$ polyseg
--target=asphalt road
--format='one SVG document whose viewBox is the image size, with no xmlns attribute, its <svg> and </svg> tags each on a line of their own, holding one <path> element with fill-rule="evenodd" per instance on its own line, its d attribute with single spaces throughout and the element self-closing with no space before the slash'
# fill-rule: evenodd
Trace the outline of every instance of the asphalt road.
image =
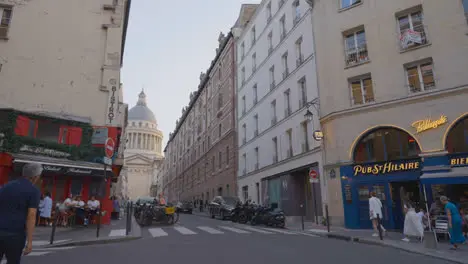
<svg viewBox="0 0 468 264">
<path fill-rule="evenodd" d="M 27 264 L 90 264 L 99 263 L 126 264 L 167 263 L 176 264 L 189 263 L 212 264 L 255 264 L 261 263 L 276 264 L 300 264 L 304 263 L 335 264 L 350 263 L 354 264 L 372 263 L 385 264 L 389 263 L 408 264 L 420 263 L 429 264 L 442 264 L 451 263 L 439 260 L 412 254 L 388 248 L 358 244 L 297 233 L 286 233 L 282 230 L 276 230 L 234 224 L 229 221 L 214 220 L 209 218 L 190 215 L 182 215 L 178 225 L 171 227 L 146 227 L 142 229 L 143 238 L 135 241 L 115 244 L 60 249 L 37 255 L 24 257 L 22 263 Z"/>
</svg>

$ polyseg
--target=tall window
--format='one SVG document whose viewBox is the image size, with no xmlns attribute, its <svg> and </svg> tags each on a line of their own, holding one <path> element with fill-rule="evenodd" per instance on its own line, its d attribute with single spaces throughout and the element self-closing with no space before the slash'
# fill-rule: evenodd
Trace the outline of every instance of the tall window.
<svg viewBox="0 0 468 264">
<path fill-rule="evenodd" d="M 285 118 L 289 116 L 291 113 L 290 96 L 290 89 L 288 89 L 284 92 L 284 96 L 285 112 Z"/>
<path fill-rule="evenodd" d="M 276 108 L 276 100 L 273 100 L 271 103 L 271 117 L 272 115 L 271 123 L 272 125 L 276 124 L 277 119 Z"/>
<path fill-rule="evenodd" d="M 222 153 L 223 152 L 219 151 L 218 156 L 218 168 L 221 169 L 222 165 Z"/>
<path fill-rule="evenodd" d="M 298 81 L 299 95 L 299 104 L 300 108 L 304 107 L 307 103 L 307 94 L 306 81 L 305 76 Z"/>
<path fill-rule="evenodd" d="M 229 146 L 226 146 L 226 164 L 229 164 L 230 154 L 230 150 Z"/>
<path fill-rule="evenodd" d="M 345 8 L 350 7 L 361 2 L 361 0 L 340 0 L 341 2 L 341 8 Z"/>
<path fill-rule="evenodd" d="M 245 67 L 242 67 L 241 72 L 241 79 L 242 85 L 245 84 L 246 76 L 245 71 Z"/>
<path fill-rule="evenodd" d="M 277 137 L 275 137 L 272 139 L 273 147 L 273 163 L 279 162 L 278 161 L 278 142 Z"/>
<path fill-rule="evenodd" d="M 303 59 L 302 44 L 303 40 L 301 36 L 296 42 L 295 44 L 296 54 L 296 65 L 297 67 L 301 65 L 303 63 L 304 57 Z"/>
<path fill-rule="evenodd" d="M 375 101 L 374 100 L 374 95 L 372 82 L 372 78 L 370 76 L 364 78 L 352 79 L 350 82 L 351 91 L 352 95 L 352 101 L 353 105 L 359 105 L 371 102 Z"/>
<path fill-rule="evenodd" d="M 399 28 L 401 49 L 405 50 L 411 48 L 421 45 L 427 44 L 428 42 L 423 22 L 423 15 L 422 11 L 418 11 L 402 16 L 398 17 L 398 22 Z"/>
<path fill-rule="evenodd" d="M 271 66 L 269 70 L 270 86 L 270 90 L 274 89 L 276 85 L 275 78 L 275 70 L 274 66 Z"/>
<path fill-rule="evenodd" d="M 243 41 L 241 44 L 241 58 L 243 59 L 245 56 L 245 44 Z"/>
<path fill-rule="evenodd" d="M 272 17 L 272 9 L 271 2 L 269 2 L 266 7 L 266 13 L 267 23 L 270 22 L 270 21 Z"/>
<path fill-rule="evenodd" d="M 242 98 L 242 114 L 245 114 L 246 110 L 246 99 L 244 95 Z"/>
<path fill-rule="evenodd" d="M 280 20 L 280 37 L 282 41 L 285 38 L 286 34 L 286 20 L 285 15 L 283 15 Z"/>
<path fill-rule="evenodd" d="M 290 129 L 286 131 L 287 147 L 287 157 L 289 158 L 293 156 L 293 148 L 292 133 L 292 129 Z"/>
<path fill-rule="evenodd" d="M 463 153 L 468 152 L 468 117 L 465 117 L 465 118 L 456 123 L 451 129 L 448 134 L 446 142 L 447 150 L 450 153 Z"/>
<path fill-rule="evenodd" d="M 366 39 L 365 30 L 354 32 L 345 36 L 345 58 L 346 66 L 350 66 L 368 61 L 369 60 Z"/>
<path fill-rule="evenodd" d="M 259 149 L 257 146 L 255 149 L 255 163 L 256 161 L 255 165 L 255 169 L 258 170 L 259 168 Z"/>
<path fill-rule="evenodd" d="M 272 53 L 273 49 L 273 34 L 271 31 L 268 35 L 268 54 L 270 55 Z"/>
<path fill-rule="evenodd" d="M 247 170 L 247 160 L 246 153 L 244 153 L 242 157 L 243 167 L 243 175 L 245 175 Z"/>
<path fill-rule="evenodd" d="M 403 159 L 417 158 L 420 153 L 420 148 L 415 140 L 412 136 L 401 130 L 394 128 L 380 128 L 369 133 L 360 139 L 354 150 L 354 161 L 357 163 L 374 162 L 378 162 Z"/>
<path fill-rule="evenodd" d="M 218 109 L 219 111 L 222 107 L 224 102 L 223 101 L 223 94 L 220 92 L 218 95 Z"/>
<path fill-rule="evenodd" d="M 246 142 L 247 135 L 245 134 L 247 133 L 246 128 L 246 124 L 243 124 L 242 129 L 243 134 L 242 134 L 243 136 L 243 138 L 242 141 L 244 145 Z"/>
<path fill-rule="evenodd" d="M 218 129 L 218 137 L 221 138 L 222 132 L 222 124 L 219 124 Z"/>
<path fill-rule="evenodd" d="M 284 79 L 289 75 L 288 60 L 288 54 L 287 52 L 283 54 L 282 57 L 283 74 L 283 79 Z"/>
<path fill-rule="evenodd" d="M 293 3 L 293 10 L 294 24 L 297 24 L 301 17 L 300 2 L 299 0 L 295 0 Z"/>
<path fill-rule="evenodd" d="M 258 92 L 257 85 L 256 83 L 253 87 L 253 103 L 254 105 L 257 104 L 258 100 Z"/>
<path fill-rule="evenodd" d="M 248 186 L 243 186 L 242 189 L 242 195 L 244 202 L 248 200 Z"/>
<path fill-rule="evenodd" d="M 0 38 L 6 38 L 8 34 L 8 30 L 11 22 L 12 12 L 12 8 L 10 7 L 4 6 L 0 6 Z"/>
<path fill-rule="evenodd" d="M 255 114 L 254 117 L 254 126 L 255 124 L 254 136 L 258 136 L 258 114 Z"/>
<path fill-rule="evenodd" d="M 433 66 L 432 61 L 423 63 L 406 67 L 406 72 L 409 89 L 413 93 L 435 89 L 435 82 L 433 70 Z"/>
<path fill-rule="evenodd" d="M 257 65 L 256 60 L 256 53 L 253 53 L 252 56 L 252 72 L 255 72 L 256 70 Z"/>
<path fill-rule="evenodd" d="M 253 46 L 255 44 L 256 40 L 256 32 L 255 25 L 251 30 L 251 45 Z"/>
<path fill-rule="evenodd" d="M 306 120 L 304 123 L 303 121 L 301 125 L 302 129 L 303 138 L 302 147 L 302 152 L 305 152 L 309 151 L 308 131 L 308 123 Z"/>
</svg>

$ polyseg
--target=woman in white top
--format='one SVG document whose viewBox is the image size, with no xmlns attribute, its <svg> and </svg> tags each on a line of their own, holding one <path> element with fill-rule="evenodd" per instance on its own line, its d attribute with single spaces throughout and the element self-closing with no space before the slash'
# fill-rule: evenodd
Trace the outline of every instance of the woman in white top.
<svg viewBox="0 0 468 264">
<path fill-rule="evenodd" d="M 375 192 L 371 192 L 371 196 L 369 199 L 369 203 L 370 219 L 372 222 L 375 233 L 371 236 L 377 237 L 378 235 L 378 228 L 379 224 L 378 222 L 378 218 L 382 219 L 383 218 L 382 209 L 383 206 L 379 198 L 376 197 L 376 193 Z M 384 233 L 386 230 L 380 223 L 380 227 Z"/>
<path fill-rule="evenodd" d="M 43 205 L 40 212 L 40 219 L 44 221 L 46 225 L 51 225 L 51 223 L 50 221 L 53 204 L 52 200 L 50 196 L 51 196 L 49 192 L 46 192 L 45 195 L 43 202 Z"/>
</svg>

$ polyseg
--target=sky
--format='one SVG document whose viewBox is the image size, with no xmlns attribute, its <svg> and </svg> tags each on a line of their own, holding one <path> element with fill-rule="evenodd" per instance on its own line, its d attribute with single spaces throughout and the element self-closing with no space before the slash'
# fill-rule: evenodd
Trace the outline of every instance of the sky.
<svg viewBox="0 0 468 264">
<path fill-rule="evenodd" d="M 154 113 L 158 122 L 158 128 L 164 132 L 164 147 L 167 142 L 169 134 L 174 130 L 176 121 L 181 115 L 182 108 L 188 104 L 190 93 L 198 88 L 200 73 L 207 70 L 215 55 L 215 51 L 218 46 L 218 38 L 221 31 L 227 34 L 236 21 L 243 3 L 260 3 L 260 0 L 182 0 L 178 1 L 148 0 L 132 0 L 122 71 L 122 78 L 124 93 L 124 102 L 129 103 L 129 109 L 135 105 L 139 94 L 143 87 L 147 97 L 148 106 Z"/>
</svg>

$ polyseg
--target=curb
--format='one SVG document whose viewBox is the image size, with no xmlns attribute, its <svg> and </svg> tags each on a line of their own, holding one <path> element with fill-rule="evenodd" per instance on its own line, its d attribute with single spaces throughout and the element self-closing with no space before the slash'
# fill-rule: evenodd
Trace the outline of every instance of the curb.
<svg viewBox="0 0 468 264">
<path fill-rule="evenodd" d="M 426 252 L 422 252 L 417 250 L 407 248 L 403 246 L 395 245 L 387 243 L 383 241 L 378 241 L 364 238 L 345 235 L 339 234 L 326 233 L 314 232 L 304 232 L 316 235 L 320 237 L 345 241 L 349 242 L 353 242 L 363 244 L 376 246 L 387 247 L 404 251 L 410 253 L 427 256 L 427 257 L 431 257 L 437 259 L 448 261 L 460 264 L 467 264 L 468 262 L 464 260 L 460 259 L 441 256 L 435 253 Z"/>
<path fill-rule="evenodd" d="M 90 245 L 109 244 L 118 243 L 136 240 L 143 238 L 140 236 L 127 236 L 125 237 L 120 237 L 104 239 L 85 240 L 81 241 L 73 241 L 56 244 L 48 245 L 41 247 L 42 248 L 59 248 L 64 247 L 81 246 Z"/>
</svg>

